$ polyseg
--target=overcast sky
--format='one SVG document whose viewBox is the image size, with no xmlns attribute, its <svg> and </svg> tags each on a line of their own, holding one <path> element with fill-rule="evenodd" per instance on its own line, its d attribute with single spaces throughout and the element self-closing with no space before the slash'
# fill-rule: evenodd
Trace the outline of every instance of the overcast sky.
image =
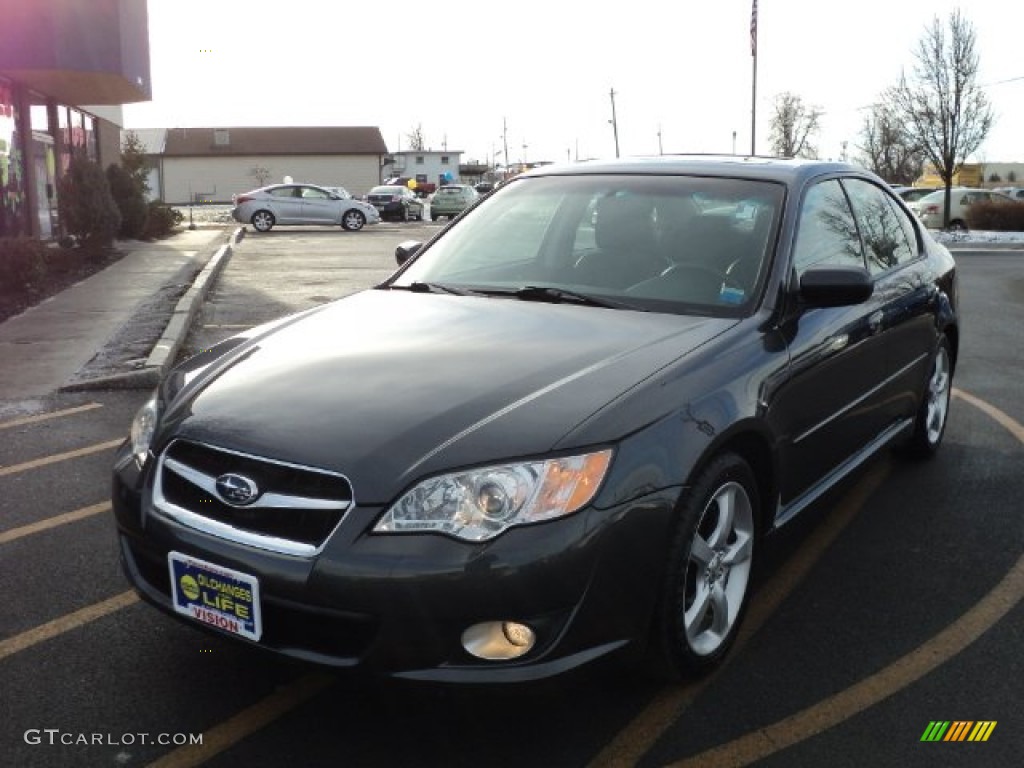
<svg viewBox="0 0 1024 768">
<path fill-rule="evenodd" d="M 632 0 L 623 3 L 571 0 L 496 2 L 489 0 L 387 0 L 148 0 L 153 102 L 125 107 L 126 128 L 336 125 L 379 126 L 390 152 L 408 147 L 408 134 L 420 125 L 429 148 L 463 151 L 463 160 L 501 161 L 506 138 L 511 162 L 615 156 L 611 92 L 613 88 L 621 155 L 657 154 L 663 152 L 733 152 L 749 152 L 751 141 L 752 60 L 750 50 L 751 0 Z M 915 47 L 934 16 L 944 20 L 958 4 L 977 31 L 980 78 L 998 119 L 977 160 L 1024 162 L 1024 5 L 1016 0 L 861 0 L 844 4 L 827 0 L 758 0 L 757 151 L 767 155 L 771 104 L 776 94 L 789 90 L 825 112 L 818 142 L 821 157 L 856 156 L 866 108 L 912 64 Z"/>
</svg>

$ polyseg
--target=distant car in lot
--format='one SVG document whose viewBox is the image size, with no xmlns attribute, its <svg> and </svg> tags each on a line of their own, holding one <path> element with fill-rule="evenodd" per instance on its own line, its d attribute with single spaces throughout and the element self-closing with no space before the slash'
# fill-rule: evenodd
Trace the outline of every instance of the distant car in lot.
<svg viewBox="0 0 1024 768">
<path fill-rule="evenodd" d="M 440 187 L 430 201 L 430 214 L 431 220 L 435 221 L 442 217 L 452 218 L 474 203 L 481 196 L 472 186 L 461 184 L 448 184 Z"/>
<path fill-rule="evenodd" d="M 671 679 L 706 672 L 722 661 L 740 630 L 765 536 L 795 520 L 891 445 L 923 458 L 936 453 L 943 439 L 960 341 L 956 263 L 875 175 L 846 164 L 764 158 L 660 156 L 545 167 L 516 177 L 425 244 L 411 241 L 397 247 L 398 270 L 376 287 L 242 333 L 181 363 L 138 412 L 113 468 L 112 502 L 123 569 L 140 596 L 178 619 L 287 656 L 406 680 L 454 683 L 517 683 L 555 676 L 607 659 L 647 663 Z M 868 546 L 858 554 L 880 574 L 888 567 Z M 929 482 L 927 473 L 907 472 L 891 480 L 907 485 Z"/>
<path fill-rule="evenodd" d="M 993 189 L 993 192 L 1004 194 L 1016 201 L 1024 201 L 1024 187 L 1004 187 Z"/>
<path fill-rule="evenodd" d="M 1013 202 L 1012 197 L 986 189 L 955 187 L 951 189 L 951 200 L 948 229 L 955 231 L 964 231 L 968 229 L 967 218 L 968 209 L 976 203 L 994 201 Z M 945 197 L 945 189 L 939 189 L 909 204 L 910 209 L 914 211 L 925 226 L 932 229 L 941 229 L 943 224 Z"/>
<path fill-rule="evenodd" d="M 276 225 L 339 225 L 348 231 L 359 231 L 366 225 L 379 223 L 381 219 L 377 210 L 371 205 L 348 197 L 344 197 L 326 188 L 311 184 L 290 183 L 272 185 L 235 195 L 233 199 L 234 206 L 231 213 L 233 219 L 244 224 L 251 224 L 258 233 L 268 232 Z"/>
<path fill-rule="evenodd" d="M 474 185 L 474 189 L 482 196 L 486 195 L 493 191 L 496 187 L 496 184 L 493 182 L 480 182 Z"/>
<path fill-rule="evenodd" d="M 408 221 L 413 220 L 422 221 L 424 216 L 424 204 L 412 190 L 405 186 L 393 185 L 385 185 L 372 188 L 367 196 L 367 202 L 375 207 L 382 218 L 399 221 Z"/>
<path fill-rule="evenodd" d="M 893 191 L 902 198 L 905 202 L 909 203 L 917 200 L 937 190 L 933 187 L 894 186 Z"/>
</svg>

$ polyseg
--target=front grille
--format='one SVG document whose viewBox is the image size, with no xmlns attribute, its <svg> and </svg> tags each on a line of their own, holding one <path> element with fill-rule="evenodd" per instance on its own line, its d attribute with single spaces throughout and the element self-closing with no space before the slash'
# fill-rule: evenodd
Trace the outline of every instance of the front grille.
<svg viewBox="0 0 1024 768">
<path fill-rule="evenodd" d="M 338 524 L 352 503 L 352 489 L 347 479 L 335 473 L 243 454 L 188 441 L 179 440 L 171 444 L 161 457 L 154 497 L 155 507 L 178 521 L 224 537 L 267 549 L 295 554 L 314 554 Z M 258 495 L 246 504 L 229 504 L 216 489 L 217 479 L 226 474 L 239 475 L 249 479 L 258 489 Z"/>
</svg>

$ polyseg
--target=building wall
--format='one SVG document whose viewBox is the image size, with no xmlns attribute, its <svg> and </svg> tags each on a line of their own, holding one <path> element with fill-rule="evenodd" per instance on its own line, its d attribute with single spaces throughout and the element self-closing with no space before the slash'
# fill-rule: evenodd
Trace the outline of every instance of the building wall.
<svg viewBox="0 0 1024 768">
<path fill-rule="evenodd" d="M 182 204 L 188 202 L 191 196 L 197 202 L 231 203 L 232 195 L 269 184 L 282 182 L 285 176 L 290 176 L 293 181 L 343 187 L 354 195 L 362 195 L 379 183 L 380 170 L 378 155 L 337 156 L 329 155 L 295 155 L 291 156 L 176 157 L 168 156 L 162 157 L 162 187 L 165 201 L 171 204 Z M 266 179 L 261 181 L 253 171 L 257 168 L 267 169 Z"/>
<path fill-rule="evenodd" d="M 439 186 L 441 182 L 440 178 L 442 173 L 447 172 L 451 174 L 453 179 L 459 180 L 460 151 L 415 151 L 411 150 L 393 153 L 394 164 L 389 166 L 384 171 L 390 175 L 414 178 L 421 174 L 426 174 L 428 182 L 433 183 Z"/>
</svg>

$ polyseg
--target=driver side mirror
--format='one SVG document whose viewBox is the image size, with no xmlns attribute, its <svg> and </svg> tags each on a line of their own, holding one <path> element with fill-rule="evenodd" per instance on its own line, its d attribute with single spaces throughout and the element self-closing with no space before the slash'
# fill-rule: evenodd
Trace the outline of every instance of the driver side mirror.
<svg viewBox="0 0 1024 768">
<path fill-rule="evenodd" d="M 810 307 L 829 307 L 850 306 L 862 303 L 872 296 L 874 286 L 869 273 L 865 268 L 852 266 L 830 266 L 826 267 L 811 267 L 800 276 L 799 287 L 799 297 L 804 305 Z"/>
<path fill-rule="evenodd" d="M 422 242 L 409 240 L 403 242 L 396 247 L 395 256 L 397 264 L 400 266 L 407 262 L 412 256 L 416 254 L 423 244 Z"/>
</svg>

